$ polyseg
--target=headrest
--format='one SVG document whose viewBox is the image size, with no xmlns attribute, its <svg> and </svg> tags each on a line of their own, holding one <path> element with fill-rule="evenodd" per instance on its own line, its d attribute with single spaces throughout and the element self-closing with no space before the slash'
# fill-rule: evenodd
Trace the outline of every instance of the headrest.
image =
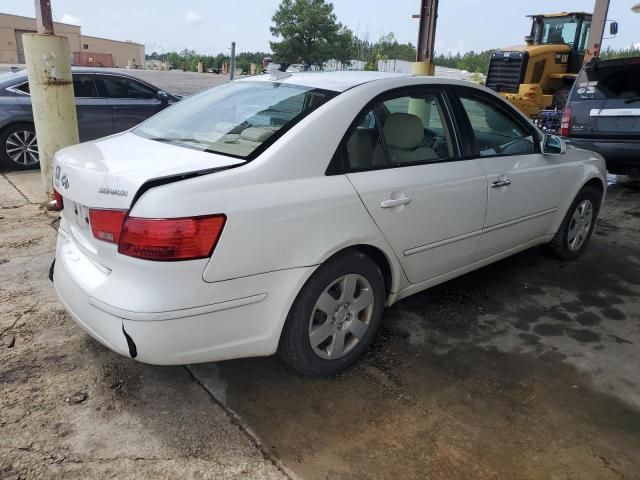
<svg viewBox="0 0 640 480">
<path fill-rule="evenodd" d="M 388 147 L 392 148 L 407 149 L 413 149 L 421 145 L 424 139 L 424 130 L 422 122 L 418 116 L 406 113 L 391 113 L 385 123 L 383 129 L 385 141 Z"/>
<path fill-rule="evenodd" d="M 258 127 L 249 127 L 241 131 L 240 138 L 251 141 L 261 143 L 265 141 L 274 133 L 273 129 Z"/>
</svg>

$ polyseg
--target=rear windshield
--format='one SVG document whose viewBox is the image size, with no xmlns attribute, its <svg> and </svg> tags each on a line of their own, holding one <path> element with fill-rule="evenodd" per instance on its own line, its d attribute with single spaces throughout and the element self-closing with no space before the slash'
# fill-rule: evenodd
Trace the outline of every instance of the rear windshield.
<svg viewBox="0 0 640 480">
<path fill-rule="evenodd" d="M 640 64 L 627 65 L 611 67 L 604 66 L 599 68 L 591 69 L 585 69 L 578 78 L 576 86 L 573 92 L 573 99 L 594 100 L 617 99 L 627 100 L 640 97 Z"/>
<path fill-rule="evenodd" d="M 301 86 L 267 82 L 238 81 L 229 83 L 216 87 L 184 100 L 154 116 L 133 130 L 135 134 L 147 138 L 203 151 L 247 159 L 252 159 L 264 150 L 280 136 L 304 117 L 333 97 L 337 93 Z"/>
</svg>

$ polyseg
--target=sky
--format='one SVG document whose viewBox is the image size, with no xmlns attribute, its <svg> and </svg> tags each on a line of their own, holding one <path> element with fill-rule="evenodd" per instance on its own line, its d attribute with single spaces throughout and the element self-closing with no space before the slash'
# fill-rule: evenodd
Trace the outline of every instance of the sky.
<svg viewBox="0 0 640 480">
<path fill-rule="evenodd" d="M 190 49 L 202 54 L 213 54 L 227 51 L 231 41 L 236 41 L 238 51 L 269 51 L 271 17 L 281 0 L 111 0 L 104 2 L 81 0 L 52 0 L 54 20 L 81 25 L 83 34 L 121 40 L 131 40 L 146 45 L 146 53 Z M 520 44 L 531 28 L 527 14 L 563 11 L 581 11 L 593 9 L 594 0 L 440 0 L 436 45 L 436 53 L 452 53 L 473 50 L 477 51 Z M 366 36 L 373 41 L 392 31 L 399 41 L 417 44 L 418 20 L 412 19 L 411 15 L 419 12 L 420 0 L 332 0 L 339 21 L 362 37 Z M 640 45 L 640 14 L 631 13 L 630 7 L 640 0 L 612 0 L 608 19 L 618 21 L 620 30 L 616 38 L 605 40 L 603 46 L 617 48 Z M 0 12 L 34 17 L 34 1 L 20 0 L 2 0 Z"/>
</svg>

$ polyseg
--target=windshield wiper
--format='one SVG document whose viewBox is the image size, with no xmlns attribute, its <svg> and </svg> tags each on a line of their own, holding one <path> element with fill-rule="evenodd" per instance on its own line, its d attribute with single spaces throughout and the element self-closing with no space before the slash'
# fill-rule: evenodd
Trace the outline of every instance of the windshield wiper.
<svg viewBox="0 0 640 480">
<path fill-rule="evenodd" d="M 635 98 L 630 98 L 626 100 L 625 99 L 625 104 L 635 103 L 636 102 L 640 101 L 640 97 L 633 97 Z"/>
<path fill-rule="evenodd" d="M 208 148 L 209 144 L 197 139 L 191 138 L 183 138 L 171 137 L 167 138 L 163 137 L 152 137 L 151 140 L 167 143 L 179 143 L 196 145 L 201 147 Z"/>
</svg>

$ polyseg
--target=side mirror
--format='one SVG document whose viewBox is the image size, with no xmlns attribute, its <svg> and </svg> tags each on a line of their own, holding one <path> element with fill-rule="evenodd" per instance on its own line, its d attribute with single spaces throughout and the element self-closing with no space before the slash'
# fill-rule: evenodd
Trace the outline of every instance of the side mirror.
<svg viewBox="0 0 640 480">
<path fill-rule="evenodd" d="M 163 102 L 168 102 L 169 98 L 169 96 L 167 92 L 161 90 L 156 93 L 156 99 L 160 100 Z"/>
<path fill-rule="evenodd" d="M 618 22 L 616 21 L 612 21 L 610 24 L 610 35 L 614 36 L 617 35 L 618 31 Z"/>
<path fill-rule="evenodd" d="M 542 153 L 547 154 L 565 154 L 567 150 L 566 142 L 561 137 L 556 135 L 544 134 L 543 139 L 541 143 L 541 147 Z"/>
</svg>

